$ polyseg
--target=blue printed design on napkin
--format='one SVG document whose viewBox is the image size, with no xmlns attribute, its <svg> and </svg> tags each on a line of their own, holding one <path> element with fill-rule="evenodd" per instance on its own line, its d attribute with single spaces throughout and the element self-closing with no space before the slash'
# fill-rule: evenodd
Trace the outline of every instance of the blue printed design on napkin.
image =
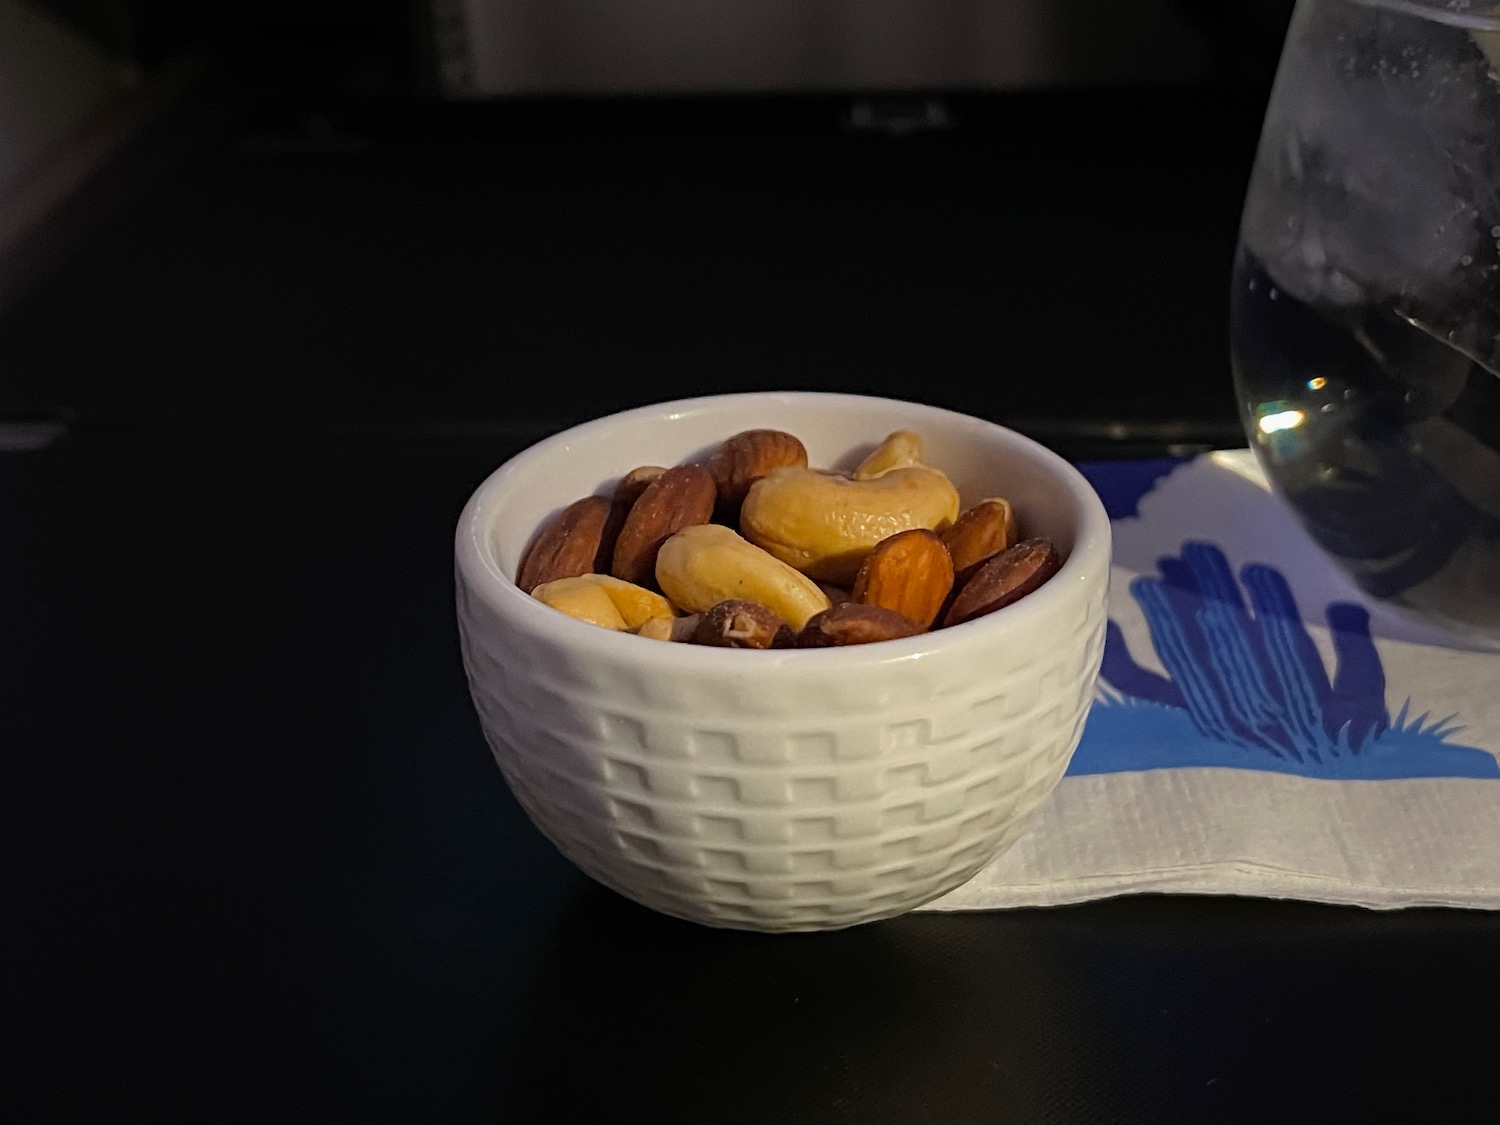
<svg viewBox="0 0 1500 1125">
<path fill-rule="evenodd" d="M 1154 648 L 1168 676 L 1146 669 L 1134 661 L 1118 623 L 1109 622 L 1102 675 L 1108 694 L 1095 703 L 1069 772 L 1076 774 L 1191 766 L 1229 766 L 1327 778 L 1500 777 L 1500 764 L 1487 752 L 1447 741 L 1459 729 L 1453 716 L 1434 722 L 1425 714 L 1409 719 L 1410 701 L 1392 721 L 1385 707 L 1385 676 L 1363 606 L 1335 602 L 1326 611 L 1337 659 L 1332 679 L 1304 626 L 1284 575 L 1268 565 L 1244 566 L 1239 577 L 1250 598 L 1247 607 L 1221 550 L 1207 543 L 1186 543 L 1180 557 L 1161 560 L 1162 576 L 1137 578 L 1130 587 L 1147 620 Z"/>
<path fill-rule="evenodd" d="M 1424 777 L 1500 778 L 1500 762 L 1486 751 L 1448 741 L 1461 729 L 1455 715 L 1433 721 L 1426 712 L 1413 717 L 1410 698 L 1393 720 L 1386 709 L 1387 678 L 1363 606 L 1336 601 L 1324 611 L 1336 657 L 1332 677 L 1305 627 L 1285 575 L 1272 566 L 1248 565 L 1235 577 L 1221 548 L 1207 542 L 1187 542 L 1177 556 L 1159 560 L 1159 575 L 1136 578 L 1129 591 L 1140 605 L 1165 676 L 1138 664 L 1118 623 L 1109 621 L 1101 679 L 1104 697 L 1095 703 L 1068 772 L 1072 775 L 1195 766 L 1235 767 L 1335 779 L 1386 779 Z M 1088 471 L 1114 519 L 1134 514 L 1139 497 L 1175 465 L 1161 461 L 1128 481 Z"/>
<path fill-rule="evenodd" d="M 1164 457 L 1133 460 L 1082 462 L 1077 466 L 1100 497 L 1111 520 L 1137 516 L 1139 501 L 1164 478 L 1175 470 L 1190 463 L 1191 458 Z"/>
</svg>

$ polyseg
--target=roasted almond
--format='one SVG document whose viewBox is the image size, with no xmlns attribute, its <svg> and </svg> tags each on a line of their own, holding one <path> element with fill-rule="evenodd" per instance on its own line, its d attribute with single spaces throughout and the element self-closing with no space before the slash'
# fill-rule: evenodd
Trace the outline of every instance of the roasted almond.
<svg viewBox="0 0 1500 1125">
<path fill-rule="evenodd" d="M 943 627 L 963 623 L 1011 604 L 1037 589 L 1058 571 L 1062 561 L 1054 545 L 1046 538 L 1030 538 L 1017 544 L 983 562 L 964 584 L 942 617 Z"/>
<path fill-rule="evenodd" d="M 792 434 L 774 429 L 750 429 L 731 436 L 712 451 L 705 464 L 714 481 L 720 507 L 733 508 L 742 503 L 751 485 L 774 469 L 785 467 L 808 467 L 808 455 L 802 442 Z"/>
<path fill-rule="evenodd" d="M 871 550 L 859 567 L 851 591 L 853 602 L 894 610 L 923 628 L 930 628 L 947 599 L 954 582 L 953 561 L 939 534 L 920 528 L 903 531 L 882 540 Z"/>
<path fill-rule="evenodd" d="M 664 466 L 639 466 L 623 476 L 617 483 L 613 495 L 615 501 L 628 507 L 634 504 L 650 483 L 666 471 Z"/>
<path fill-rule="evenodd" d="M 576 501 L 564 508 L 548 522 L 524 552 L 517 573 L 517 585 L 528 594 L 541 584 L 563 578 L 580 576 L 595 571 L 606 531 L 611 519 L 612 501 L 600 496 L 589 496 Z"/>
<path fill-rule="evenodd" d="M 831 647 L 878 642 L 916 635 L 924 631 L 922 627 L 898 612 L 880 606 L 848 602 L 814 614 L 797 635 L 797 647 L 806 648 Z"/>
<path fill-rule="evenodd" d="M 719 647 L 766 649 L 791 647 L 795 642 L 795 633 L 777 614 L 762 604 L 744 599 L 727 599 L 717 603 L 702 615 L 692 637 L 694 643 Z"/>
<path fill-rule="evenodd" d="M 649 482 L 626 515 L 615 544 L 610 571 L 614 576 L 651 589 L 658 589 L 655 576 L 656 556 L 663 542 L 685 527 L 708 523 L 713 516 L 716 492 L 713 479 L 706 469 L 697 465 L 688 464 L 669 468 Z"/>
<path fill-rule="evenodd" d="M 611 568 L 613 557 L 619 534 L 632 505 L 616 497 L 612 502 L 600 538 L 599 548 L 593 568 L 594 573 L 608 574 Z"/>
<path fill-rule="evenodd" d="M 951 556 L 957 584 L 961 585 L 980 563 L 1015 544 L 1019 536 L 1012 505 L 1004 498 L 990 498 L 983 500 L 963 511 L 955 522 L 942 533 L 942 540 Z"/>
</svg>

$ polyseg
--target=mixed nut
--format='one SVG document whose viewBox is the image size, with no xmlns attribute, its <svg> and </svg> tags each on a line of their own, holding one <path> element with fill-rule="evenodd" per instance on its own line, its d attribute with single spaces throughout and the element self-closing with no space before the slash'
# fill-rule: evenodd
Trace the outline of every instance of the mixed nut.
<svg viewBox="0 0 1500 1125">
<path fill-rule="evenodd" d="M 1022 538 L 1012 504 L 1000 497 L 986 498 L 963 510 L 957 490 L 942 470 L 924 463 L 921 436 L 909 430 L 893 431 L 850 474 L 809 467 L 805 446 L 795 435 L 775 429 L 749 429 L 729 437 L 701 461 L 635 468 L 620 479 L 611 496 L 587 496 L 563 508 L 533 537 L 518 566 L 516 584 L 539 601 L 584 622 L 653 639 L 732 648 L 815 648 L 891 640 L 962 623 L 1009 605 L 1044 584 L 1062 565 L 1058 550 L 1046 537 Z"/>
</svg>

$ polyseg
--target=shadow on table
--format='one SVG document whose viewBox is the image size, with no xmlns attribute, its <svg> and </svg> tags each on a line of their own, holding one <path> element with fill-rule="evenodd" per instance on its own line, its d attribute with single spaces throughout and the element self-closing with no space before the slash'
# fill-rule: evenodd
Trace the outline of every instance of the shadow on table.
<svg viewBox="0 0 1500 1125">
<path fill-rule="evenodd" d="M 1287 902 L 1144 895 L 1073 907 L 972 913 L 916 913 L 839 932 L 779 936 L 712 930 L 655 914 L 593 884 L 580 884 L 560 911 L 525 1011 L 516 1014 L 519 1041 L 500 1119 L 531 1121 L 894 1122 L 1174 1120 L 1263 1121 L 1279 1117 L 1294 1091 L 1304 1119 L 1345 1119 L 1414 1089 L 1457 1105 L 1488 1094 L 1481 1065 L 1491 1039 L 1429 1036 L 1415 1042 L 1391 1004 L 1428 1023 L 1496 992 L 1491 957 L 1497 919 L 1482 912 L 1410 911 L 1392 914 Z"/>
<path fill-rule="evenodd" d="M 952 916 L 914 915 L 837 932 L 775 935 L 711 929 L 657 914 L 588 883 L 562 914 L 522 1026 L 514 1111 L 523 1120 L 903 1121 L 965 1119 L 977 1106 L 1005 1121 L 1037 1101 L 1027 1084 L 1026 1011 L 1055 1005 L 1053 983 L 1030 957 L 1023 972 L 976 976 L 963 954 L 965 926 Z M 975 999 L 990 1015 L 982 1027 L 975 1020 Z"/>
</svg>

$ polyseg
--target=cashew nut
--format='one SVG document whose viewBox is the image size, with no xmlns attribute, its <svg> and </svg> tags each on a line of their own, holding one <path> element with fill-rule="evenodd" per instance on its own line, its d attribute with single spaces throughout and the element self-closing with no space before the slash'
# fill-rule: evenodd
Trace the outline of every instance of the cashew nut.
<svg viewBox="0 0 1500 1125">
<path fill-rule="evenodd" d="M 855 481 L 871 480 L 895 468 L 911 467 L 922 463 L 922 442 L 919 435 L 909 430 L 898 430 L 891 433 L 869 454 L 860 462 L 851 475 Z"/>
<path fill-rule="evenodd" d="M 957 518 L 961 506 L 956 488 L 941 470 L 922 465 L 889 468 L 869 480 L 856 480 L 806 469 L 786 468 L 773 471 L 752 485 L 741 511 L 740 526 L 743 537 L 812 579 L 846 587 L 851 584 L 865 555 L 881 540 L 902 531 L 918 528 L 941 532 Z"/>
<path fill-rule="evenodd" d="M 731 528 L 716 524 L 700 524 L 682 528 L 663 543 L 657 557 L 655 575 L 659 586 L 676 607 L 688 613 L 704 613 L 723 600 L 734 598 L 756 601 L 776 613 L 796 631 L 814 614 L 830 607 L 829 599 L 810 578 L 735 533 Z"/>
<path fill-rule="evenodd" d="M 674 611 L 670 601 L 655 592 L 606 574 L 593 573 L 560 579 L 537 586 L 531 595 L 546 604 L 577 619 L 618 631 L 634 631 L 651 618 L 673 618 Z"/>
<path fill-rule="evenodd" d="M 587 575 L 558 579 L 537 585 L 530 595 L 545 604 L 578 620 L 618 631 L 624 631 L 626 626 L 623 618 L 605 590 L 598 584 L 586 581 Z"/>
</svg>

